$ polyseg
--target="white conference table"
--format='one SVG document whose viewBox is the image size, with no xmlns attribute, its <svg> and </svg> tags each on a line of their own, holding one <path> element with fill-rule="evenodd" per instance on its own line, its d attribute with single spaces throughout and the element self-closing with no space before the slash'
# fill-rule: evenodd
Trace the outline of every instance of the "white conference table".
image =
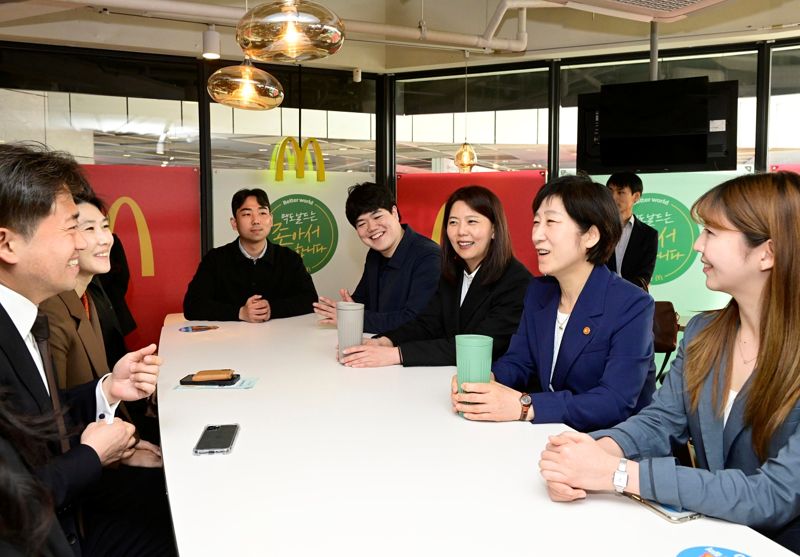
<svg viewBox="0 0 800 557">
<path fill-rule="evenodd" d="M 753 557 L 793 555 L 749 528 L 707 518 L 673 525 L 634 501 L 614 495 L 593 495 L 584 501 L 560 505 L 549 500 L 536 463 L 548 435 L 564 430 L 564 426 L 521 423 L 472 423 L 451 413 L 448 390 L 455 367 L 350 369 L 335 362 L 336 330 L 318 324 L 314 314 L 259 324 L 220 322 L 217 330 L 189 334 L 177 331 L 183 322 L 164 326 L 159 351 L 164 360 L 159 386 L 159 408 L 166 477 L 179 551 L 182 557 L 233 555 L 309 556 L 326 555 L 373 556 L 445 555 L 486 557 L 520 555 L 631 555 L 674 556 L 687 547 L 712 545 L 737 550 Z M 200 369 L 229 368 L 259 380 L 253 389 L 175 389 L 180 377 Z M 193 455 L 192 449 L 206 424 L 240 423 L 241 429 L 231 455 Z"/>
</svg>

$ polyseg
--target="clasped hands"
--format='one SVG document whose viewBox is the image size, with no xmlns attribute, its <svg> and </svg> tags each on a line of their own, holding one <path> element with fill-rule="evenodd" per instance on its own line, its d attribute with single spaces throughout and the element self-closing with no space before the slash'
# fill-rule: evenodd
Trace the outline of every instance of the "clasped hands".
<svg viewBox="0 0 800 557">
<path fill-rule="evenodd" d="M 260 323 L 268 321 L 271 317 L 271 307 L 268 301 L 264 299 L 261 295 L 253 295 L 247 299 L 245 305 L 240 308 L 238 317 L 242 321 L 253 323 Z"/>
<path fill-rule="evenodd" d="M 553 501 L 565 502 L 585 498 L 588 491 L 614 491 L 613 477 L 623 452 L 611 438 L 594 439 L 586 434 L 573 431 L 566 431 L 560 434 L 550 437 L 539 462 L 540 473 L 547 483 L 548 494 Z M 629 489 L 638 493 L 638 464 L 629 460 Z M 635 483 L 630 482 L 633 477 L 637 478 Z"/>
</svg>

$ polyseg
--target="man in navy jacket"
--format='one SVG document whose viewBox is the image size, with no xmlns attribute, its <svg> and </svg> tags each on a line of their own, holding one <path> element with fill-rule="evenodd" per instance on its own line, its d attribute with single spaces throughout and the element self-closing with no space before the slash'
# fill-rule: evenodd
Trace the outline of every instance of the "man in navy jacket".
<svg viewBox="0 0 800 557">
<path fill-rule="evenodd" d="M 388 189 L 374 183 L 367 182 L 350 187 L 346 204 L 346 216 L 364 244 L 370 248 L 367 255 L 363 274 L 352 296 L 345 288 L 340 290 L 341 299 L 365 304 L 364 331 L 378 334 L 394 329 L 416 317 L 426 306 L 436 289 L 440 275 L 441 257 L 439 248 L 435 242 L 417 233 L 409 226 L 400 223 L 400 215 L 394 197 Z M 336 323 L 336 302 L 326 297 L 320 297 L 319 302 L 314 304 L 314 311 L 323 318 L 322 323 Z"/>
</svg>

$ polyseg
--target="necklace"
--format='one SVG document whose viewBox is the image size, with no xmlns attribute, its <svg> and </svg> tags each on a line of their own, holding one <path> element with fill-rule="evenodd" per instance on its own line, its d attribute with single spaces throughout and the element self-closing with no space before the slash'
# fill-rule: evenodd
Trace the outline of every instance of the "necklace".
<svg viewBox="0 0 800 557">
<path fill-rule="evenodd" d="M 748 365 L 757 359 L 758 353 L 753 357 L 749 359 L 746 358 L 744 352 L 741 331 L 738 336 L 740 353 L 742 360 L 745 365 Z"/>
<path fill-rule="evenodd" d="M 569 314 L 567 314 L 563 321 L 559 320 L 557 314 L 556 321 L 557 325 L 559 329 L 563 331 L 566 324 L 569 319 Z"/>
</svg>

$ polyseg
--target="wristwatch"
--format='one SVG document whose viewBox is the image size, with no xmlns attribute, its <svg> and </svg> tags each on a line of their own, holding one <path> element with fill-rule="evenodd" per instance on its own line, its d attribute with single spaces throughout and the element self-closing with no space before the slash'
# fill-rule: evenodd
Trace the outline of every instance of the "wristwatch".
<svg viewBox="0 0 800 557">
<path fill-rule="evenodd" d="M 614 488 L 617 493 L 622 494 L 628 483 L 627 463 L 627 459 L 621 458 L 617 468 L 614 473 L 613 478 L 613 482 Z"/>
<path fill-rule="evenodd" d="M 523 393 L 520 397 L 521 411 L 519 421 L 527 421 L 527 417 L 528 411 L 531 406 L 532 402 L 531 396 L 527 393 Z"/>
</svg>

